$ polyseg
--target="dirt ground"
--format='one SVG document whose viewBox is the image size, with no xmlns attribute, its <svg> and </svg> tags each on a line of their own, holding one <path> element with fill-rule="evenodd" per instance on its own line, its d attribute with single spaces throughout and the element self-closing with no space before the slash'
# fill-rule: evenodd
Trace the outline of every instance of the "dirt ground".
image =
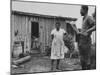
<svg viewBox="0 0 100 75">
<path fill-rule="evenodd" d="M 23 67 L 13 68 L 11 68 L 11 72 L 12 74 L 19 73 L 31 73 L 44 72 L 52 72 L 51 69 L 51 62 L 50 57 L 46 56 L 35 56 L 33 55 L 30 61 L 27 62 L 23 64 L 22 63 Z M 54 68 L 53 72 L 54 71 L 69 71 L 72 70 L 70 71 L 75 70 L 80 70 L 81 69 L 80 62 L 78 58 L 76 59 L 77 58 L 68 59 L 70 58 L 66 58 L 60 61 L 60 69 L 62 70 L 59 70 L 55 69 L 55 65 Z"/>
<path fill-rule="evenodd" d="M 60 69 L 62 70 L 59 70 L 55 69 L 56 64 L 55 63 L 54 69 L 55 70 L 51 71 L 51 61 L 49 56 L 46 56 L 38 54 L 31 54 L 31 60 L 27 62 L 22 64 L 23 66 L 24 67 L 12 68 L 11 69 L 11 73 L 14 74 L 19 73 L 17 74 L 21 73 L 25 73 L 23 74 L 28 73 L 34 73 L 47 72 L 51 72 L 55 71 L 53 72 L 58 71 L 56 72 L 61 71 L 68 71 L 81 70 L 81 67 L 79 58 L 71 58 L 71 59 L 67 57 L 60 61 Z M 96 48 L 95 50 L 95 45 L 91 47 L 94 47 L 92 49 L 92 53 L 95 54 L 96 50 L 95 52 Z"/>
</svg>

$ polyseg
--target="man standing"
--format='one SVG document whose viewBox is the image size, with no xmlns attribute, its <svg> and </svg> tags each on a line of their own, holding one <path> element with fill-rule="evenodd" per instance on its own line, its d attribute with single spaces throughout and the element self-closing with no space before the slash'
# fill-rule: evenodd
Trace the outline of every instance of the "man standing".
<svg viewBox="0 0 100 75">
<path fill-rule="evenodd" d="M 83 15 L 82 29 L 80 29 L 80 31 L 72 25 L 71 25 L 76 32 L 77 33 L 76 38 L 77 43 L 78 41 L 78 46 L 80 55 L 80 59 L 82 68 L 82 70 L 86 70 L 91 69 L 91 36 L 92 32 L 96 30 L 95 22 L 94 21 L 93 17 L 88 15 L 88 6 L 84 5 L 81 6 L 81 10 L 80 13 L 82 17 Z"/>
<path fill-rule="evenodd" d="M 93 18 L 90 16 L 88 16 L 88 6 L 84 5 L 82 6 L 81 7 L 81 11 L 80 12 L 82 17 L 83 15 L 83 20 L 81 32 L 78 32 L 78 38 L 79 36 L 78 42 L 79 50 L 81 58 L 80 58 L 82 69 L 82 70 L 86 70 L 91 69 L 91 62 L 90 64 L 91 60 L 90 58 L 91 56 L 91 36 L 92 32 L 96 29 L 96 26 L 95 26 Z"/>
</svg>

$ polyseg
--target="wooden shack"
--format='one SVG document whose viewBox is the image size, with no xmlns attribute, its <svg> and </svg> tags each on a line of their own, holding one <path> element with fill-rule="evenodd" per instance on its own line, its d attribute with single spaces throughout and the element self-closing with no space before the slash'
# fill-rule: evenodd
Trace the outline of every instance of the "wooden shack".
<svg viewBox="0 0 100 75">
<path fill-rule="evenodd" d="M 38 38 L 38 44 L 40 48 L 40 52 L 44 53 L 45 52 L 45 48 L 46 46 L 50 46 L 51 45 L 50 36 L 51 31 L 55 26 L 55 24 L 58 20 L 61 24 L 61 27 L 65 29 L 66 31 L 66 22 L 64 21 L 68 20 L 68 21 L 72 20 L 76 20 L 76 18 L 62 17 L 57 16 L 45 15 L 39 14 L 29 13 L 18 11 L 12 11 L 11 16 L 11 48 L 13 51 L 13 46 L 15 41 L 23 41 L 23 48 L 24 52 L 29 51 L 31 50 L 32 40 L 32 36 L 36 36 L 34 37 Z"/>
</svg>

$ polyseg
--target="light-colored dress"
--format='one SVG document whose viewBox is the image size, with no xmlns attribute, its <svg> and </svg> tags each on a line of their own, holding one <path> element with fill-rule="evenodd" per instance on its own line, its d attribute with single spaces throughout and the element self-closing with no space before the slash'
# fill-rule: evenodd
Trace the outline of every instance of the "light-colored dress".
<svg viewBox="0 0 100 75">
<path fill-rule="evenodd" d="M 64 57 L 64 50 L 65 46 L 64 43 L 63 38 L 65 31 L 65 30 L 60 28 L 60 30 L 58 31 L 55 29 L 54 28 L 51 32 L 51 35 L 54 35 L 53 41 L 52 41 L 51 54 L 51 59 L 63 59 Z"/>
</svg>

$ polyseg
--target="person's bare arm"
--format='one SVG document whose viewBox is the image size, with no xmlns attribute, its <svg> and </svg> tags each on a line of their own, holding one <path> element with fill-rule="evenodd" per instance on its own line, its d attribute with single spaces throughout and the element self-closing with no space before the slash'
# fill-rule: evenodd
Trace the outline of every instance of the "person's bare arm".
<svg viewBox="0 0 100 75">
<path fill-rule="evenodd" d="M 93 26 L 93 27 L 89 29 L 85 32 L 90 33 L 91 33 L 96 30 L 96 26 Z"/>
<path fill-rule="evenodd" d="M 54 37 L 53 33 L 51 36 L 51 43 Z"/>
<path fill-rule="evenodd" d="M 92 32 L 96 30 L 96 25 L 94 20 L 90 15 L 88 18 L 88 22 L 91 27 L 92 28 L 90 28 L 83 33 L 85 35 L 91 34 Z"/>
<path fill-rule="evenodd" d="M 88 20 L 89 24 L 93 27 L 90 28 L 85 32 L 90 33 L 91 33 L 96 30 L 96 26 L 95 21 L 90 15 L 88 18 Z"/>
<path fill-rule="evenodd" d="M 78 29 L 73 25 L 75 24 L 71 24 L 71 26 L 76 33 L 78 34 L 79 33 Z"/>
<path fill-rule="evenodd" d="M 67 34 L 68 33 L 64 33 L 63 40 L 64 41 L 65 41 Z"/>
</svg>

